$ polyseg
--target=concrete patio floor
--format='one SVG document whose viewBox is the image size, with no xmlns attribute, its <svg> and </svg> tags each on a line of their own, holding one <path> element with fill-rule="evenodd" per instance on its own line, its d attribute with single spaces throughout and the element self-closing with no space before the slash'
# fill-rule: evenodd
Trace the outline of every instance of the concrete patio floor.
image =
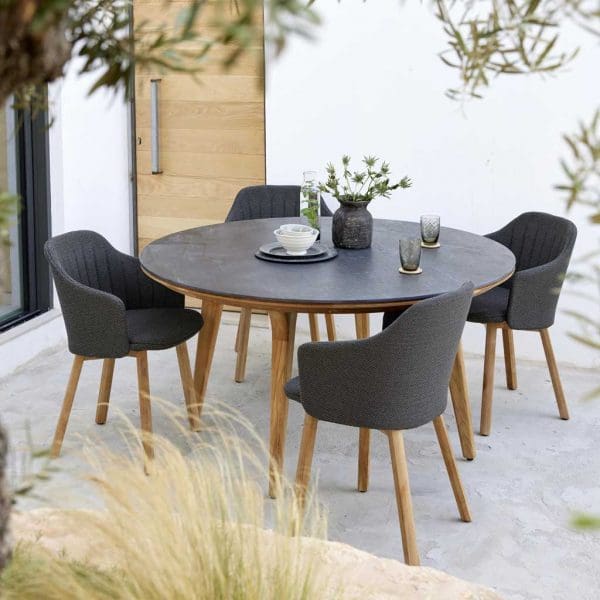
<svg viewBox="0 0 600 600">
<path fill-rule="evenodd" d="M 562 368 L 562 378 L 573 418 L 568 422 L 559 421 L 546 366 L 518 362 L 519 390 L 511 392 L 504 387 L 503 364 L 498 361 L 491 437 L 476 436 L 477 460 L 458 462 L 473 517 L 472 524 L 460 523 L 432 426 L 405 433 L 419 548 L 423 565 L 438 568 L 456 576 L 490 586 L 509 599 L 595 599 L 600 597 L 600 532 L 577 532 L 568 525 L 574 512 L 600 512 L 600 453 L 597 446 L 600 429 L 600 400 L 583 401 L 585 394 L 599 383 L 594 372 Z M 319 497 L 329 510 L 329 538 L 348 543 L 375 554 L 402 560 L 402 549 L 386 438 L 380 434 L 373 434 L 370 492 L 362 494 L 355 491 L 358 431 L 325 423 L 319 428 L 313 468 L 319 479 Z M 0 419 L 9 431 L 13 447 L 22 453 L 28 428 L 37 447 L 50 444 L 72 358 L 63 346 L 40 356 L 0 382 Z M 236 316 L 226 315 L 220 331 L 207 398 L 207 406 L 218 399 L 237 409 L 254 424 L 262 439 L 267 439 L 269 413 L 270 333 L 264 317 L 256 317 L 251 333 L 246 382 L 233 383 Z M 49 504 L 91 505 L 95 500 L 82 494 L 76 475 L 81 469 L 79 435 L 95 435 L 115 449 L 122 445 L 119 419 L 110 418 L 103 428 L 93 424 L 101 362 L 85 363 L 57 474 L 35 491 Z M 183 402 L 175 351 L 163 351 L 150 354 L 150 382 L 152 395 L 177 403 Z M 138 423 L 135 360 L 125 359 L 117 362 L 110 409 L 119 409 Z M 286 454 L 286 473 L 291 477 L 294 473 L 303 418 L 302 407 L 291 403 Z M 483 359 L 467 357 L 474 423 L 478 423 Z M 170 436 L 176 435 L 166 416 L 154 412 L 154 431 Z M 459 448 L 453 415 L 449 410 L 445 416 L 457 455 Z M 296 343 L 309 339 L 307 319 L 300 317 Z M 340 337 L 352 336 L 352 320 L 338 319 Z M 19 509 L 41 505 L 37 499 L 20 500 Z"/>
</svg>

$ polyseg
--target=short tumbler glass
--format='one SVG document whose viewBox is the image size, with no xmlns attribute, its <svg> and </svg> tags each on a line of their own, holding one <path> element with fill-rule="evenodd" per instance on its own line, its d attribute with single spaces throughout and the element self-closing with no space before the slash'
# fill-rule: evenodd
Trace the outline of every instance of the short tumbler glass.
<svg viewBox="0 0 600 600">
<path fill-rule="evenodd" d="M 408 239 L 401 239 L 399 243 L 401 268 L 405 271 L 413 272 L 419 270 L 421 255 L 421 240 L 417 238 L 410 238 Z"/>
<path fill-rule="evenodd" d="M 440 232 L 440 216 L 436 215 L 422 215 L 420 219 L 421 231 L 421 237 L 424 244 L 432 247 L 438 243 Z"/>
</svg>

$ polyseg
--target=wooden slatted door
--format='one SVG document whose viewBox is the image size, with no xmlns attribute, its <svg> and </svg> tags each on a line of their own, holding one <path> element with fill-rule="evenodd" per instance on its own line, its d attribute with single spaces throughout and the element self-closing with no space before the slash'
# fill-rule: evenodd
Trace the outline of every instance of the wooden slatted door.
<svg viewBox="0 0 600 600">
<path fill-rule="evenodd" d="M 245 186 L 261 184 L 265 181 L 264 66 L 263 47 L 259 42 L 246 51 L 234 66 L 224 72 L 219 63 L 227 49 L 217 47 L 210 52 L 204 71 L 196 76 L 174 73 L 152 73 L 138 69 L 136 74 L 137 206 L 138 244 L 140 250 L 152 240 L 176 231 L 223 221 L 237 192 Z M 134 17 L 136 22 L 145 21 L 151 24 L 175 23 L 177 12 L 186 8 L 187 2 L 171 2 L 166 9 L 163 0 L 134 0 Z M 151 82 L 158 78 L 158 142 L 161 173 L 152 173 L 152 127 Z"/>
</svg>

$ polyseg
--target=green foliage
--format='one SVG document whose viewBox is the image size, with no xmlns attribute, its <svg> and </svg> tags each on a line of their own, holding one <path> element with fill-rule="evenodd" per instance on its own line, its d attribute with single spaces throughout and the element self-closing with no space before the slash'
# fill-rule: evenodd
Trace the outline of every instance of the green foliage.
<svg viewBox="0 0 600 600">
<path fill-rule="evenodd" d="M 44 0 L 26 5 L 25 0 L 3 0 L 0 6 L 0 34 L 6 33 L 6 39 L 0 39 L 0 103 L 14 93 L 23 104 L 35 97 L 35 87 L 60 77 L 71 54 L 84 60 L 77 63 L 78 75 L 93 73 L 97 75 L 89 92 L 100 88 L 127 89 L 135 66 L 155 71 L 202 73 L 208 53 L 215 47 L 227 49 L 219 62 L 224 69 L 229 68 L 248 47 L 262 41 L 263 3 L 267 18 L 264 38 L 273 44 L 279 53 L 284 47 L 286 39 L 292 34 L 308 37 L 319 21 L 315 12 L 301 0 L 237 0 L 189 0 L 173 22 L 165 22 L 161 26 L 145 21 L 133 21 L 131 0 Z M 163 0 L 165 12 L 175 4 L 173 0 Z M 5 21 L 14 23 L 3 27 Z"/>
<path fill-rule="evenodd" d="M 213 412 L 205 424 L 202 440 L 186 429 L 186 415 L 162 403 L 181 434 L 180 448 L 158 436 L 153 437 L 157 458 L 145 465 L 141 434 L 130 425 L 126 437 L 129 453 L 117 453 L 99 444 L 85 444 L 85 454 L 91 465 L 86 478 L 103 510 L 63 511 L 54 529 L 69 534 L 64 552 L 47 551 L 42 537 L 16 545 L 12 561 L 0 575 L 0 587 L 2 600 L 74 600 L 159 600 L 177 598 L 193 600 L 306 600 L 314 598 L 336 598 L 335 589 L 339 584 L 326 581 L 319 555 L 319 545 L 306 544 L 305 536 L 322 538 L 327 524 L 313 493 L 308 494 L 302 511 L 292 483 L 277 479 L 277 500 L 267 500 L 261 487 L 267 479 L 268 452 L 248 422 L 232 412 Z M 237 436 L 244 428 L 251 437 L 249 443 Z"/>
<path fill-rule="evenodd" d="M 586 514 L 578 514 L 573 517 L 572 522 L 573 526 L 579 529 L 600 529 L 600 517 L 597 517 Z"/>
<path fill-rule="evenodd" d="M 0 244 L 9 244 L 9 229 L 12 219 L 17 213 L 19 205 L 19 199 L 16 195 L 0 191 Z"/>
<path fill-rule="evenodd" d="M 567 209 L 571 208 L 576 204 L 582 205 L 592 208 L 591 223 L 600 224 L 600 107 L 588 123 L 580 122 L 578 131 L 569 135 L 565 134 L 563 138 L 568 148 L 570 155 L 568 159 L 561 159 L 560 164 L 567 182 L 555 186 L 555 189 L 565 193 Z"/>
<path fill-rule="evenodd" d="M 560 26 L 570 20 L 578 23 L 595 33 L 600 33 L 600 12 L 597 2 L 595 8 L 590 0 L 487 0 L 480 2 L 457 3 L 446 0 L 436 0 L 437 10 L 436 16 L 443 24 L 444 31 L 448 37 L 449 48 L 440 53 L 440 57 L 444 63 L 460 72 L 460 86 L 447 90 L 447 95 L 453 99 L 468 97 L 481 98 L 482 90 L 490 85 L 490 80 L 497 75 L 545 73 L 559 70 L 577 55 L 578 49 L 558 50 Z M 594 31 L 594 17 L 599 27 Z"/>
<path fill-rule="evenodd" d="M 409 188 L 412 184 L 411 180 L 406 176 L 396 183 L 390 183 L 390 167 L 388 163 L 373 156 L 365 156 L 362 161 L 365 167 L 363 171 L 352 171 L 350 167 L 351 158 L 345 154 L 342 158 L 342 169 L 339 177 L 335 167 L 332 163 L 328 163 L 326 170 L 328 176 L 325 182 L 319 184 L 319 189 L 323 192 L 328 193 L 338 200 L 357 202 L 368 202 L 378 197 L 391 197 L 391 192 L 399 188 Z"/>
</svg>

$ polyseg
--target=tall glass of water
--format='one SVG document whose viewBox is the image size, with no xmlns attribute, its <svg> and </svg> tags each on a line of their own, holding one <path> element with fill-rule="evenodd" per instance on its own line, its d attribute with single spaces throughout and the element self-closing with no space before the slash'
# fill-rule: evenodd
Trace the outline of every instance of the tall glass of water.
<svg viewBox="0 0 600 600">
<path fill-rule="evenodd" d="M 318 184 L 316 171 L 305 171 L 303 174 L 303 181 L 300 194 L 300 215 L 304 223 L 320 231 L 320 193 Z"/>
</svg>

